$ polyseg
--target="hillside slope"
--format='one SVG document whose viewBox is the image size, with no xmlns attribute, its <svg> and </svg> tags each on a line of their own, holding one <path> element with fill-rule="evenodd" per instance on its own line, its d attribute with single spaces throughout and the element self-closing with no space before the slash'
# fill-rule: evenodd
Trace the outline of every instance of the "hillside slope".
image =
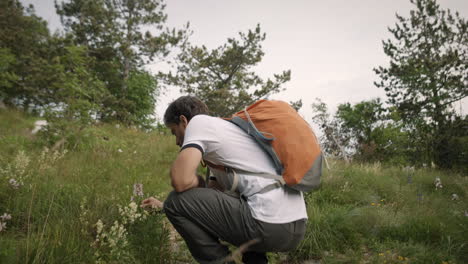
<svg viewBox="0 0 468 264">
<path fill-rule="evenodd" d="M 164 216 L 158 213 L 146 214 L 137 207 L 142 198 L 153 195 L 163 199 L 171 189 L 168 177 L 169 167 L 178 151 L 171 136 L 155 131 L 149 133 L 108 124 L 88 127 L 73 137 L 74 142 L 53 150 L 41 134 L 31 135 L 36 118 L 14 111 L 0 110 L 0 263 L 193 263 L 182 241 L 176 245 Z M 345 164 L 339 161 L 329 160 L 330 170 L 325 170 L 320 191 L 306 194 L 309 218 L 306 238 L 293 253 L 269 253 L 270 263 L 464 263 L 468 257 L 467 235 L 468 231 L 467 177 L 429 169 L 405 169 L 378 165 Z M 143 195 L 134 189 L 135 184 L 143 184 Z M 441 180 L 438 188 L 434 183 L 437 177 Z"/>
<path fill-rule="evenodd" d="M 135 208 L 131 201 L 139 204 L 140 200 L 150 195 L 165 197 L 171 188 L 168 177 L 168 169 L 178 150 L 171 136 L 154 132 L 148 133 L 107 124 L 86 128 L 77 135 L 71 149 L 61 148 L 53 151 L 49 149 L 40 133 L 33 135 L 29 132 L 34 128 L 34 118 L 19 112 L 0 110 L 0 215 L 11 215 L 11 219 L 0 220 L 6 224 L 0 234 L 0 263 L 90 263 L 96 261 L 126 263 L 148 263 L 155 259 L 161 259 L 160 263 L 169 258 L 168 254 L 167 228 L 163 228 L 162 215 L 143 215 L 139 208 Z M 143 184 L 143 196 L 134 193 L 134 184 Z M 97 232 L 98 222 L 104 224 L 101 233 Z"/>
</svg>

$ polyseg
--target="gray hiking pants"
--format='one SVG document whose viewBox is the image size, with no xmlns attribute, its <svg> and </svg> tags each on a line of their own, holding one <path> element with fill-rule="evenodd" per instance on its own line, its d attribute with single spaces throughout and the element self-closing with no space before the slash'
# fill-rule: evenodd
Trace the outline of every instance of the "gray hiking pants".
<svg viewBox="0 0 468 264">
<path fill-rule="evenodd" d="M 214 189 L 206 188 L 194 188 L 181 193 L 171 192 L 164 204 L 164 211 L 171 223 L 185 241 L 193 257 L 202 264 L 221 263 L 230 253 L 227 246 L 221 244 L 220 240 L 226 241 L 235 246 L 239 246 L 255 239 L 260 241 L 248 247 L 247 252 L 243 256 L 243 263 L 267 263 L 265 252 L 282 252 L 294 249 L 304 237 L 306 226 L 306 220 L 304 219 L 284 224 L 271 224 L 256 220 L 251 215 L 247 202 L 241 198 L 236 198 Z"/>
</svg>

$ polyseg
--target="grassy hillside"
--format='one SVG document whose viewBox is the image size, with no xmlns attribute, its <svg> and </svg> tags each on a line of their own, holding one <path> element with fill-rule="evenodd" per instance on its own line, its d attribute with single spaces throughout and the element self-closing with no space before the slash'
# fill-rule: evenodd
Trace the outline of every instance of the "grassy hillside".
<svg viewBox="0 0 468 264">
<path fill-rule="evenodd" d="M 306 238 L 299 249 L 290 255 L 292 259 L 304 259 L 311 257 L 323 260 L 324 263 L 465 263 L 468 258 L 468 205 L 466 201 L 468 178 L 463 176 L 429 169 L 411 170 L 396 168 L 384 168 L 378 164 L 368 165 L 359 165 L 331 164 L 332 169 L 327 171 L 320 190 L 307 196 L 309 223 Z M 438 176 L 441 180 L 443 188 L 436 189 L 434 182 Z"/>
<path fill-rule="evenodd" d="M 165 217 L 160 214 L 146 214 L 135 206 L 145 197 L 152 195 L 164 198 L 170 190 L 168 169 L 178 150 L 171 136 L 154 132 L 148 133 L 107 124 L 85 129 L 76 136 L 76 142 L 67 149 L 47 150 L 41 135 L 30 135 L 35 118 L 18 112 L 0 110 L 0 222 L 6 224 L 0 232 L 0 263 L 189 263 L 193 261 L 183 246 L 174 246 Z M 372 165 L 346 164 L 330 161 L 331 171 L 326 169 L 321 190 L 306 195 L 309 217 L 307 237 L 296 251 L 288 253 L 270 253 L 271 263 L 301 263 L 312 260 L 328 263 L 465 263 L 468 258 L 467 234 L 468 230 L 467 177 L 429 169 L 407 170 Z M 143 198 L 134 192 L 134 184 L 143 184 Z M 444 187 L 436 189 L 433 182 L 439 176 Z"/>
<path fill-rule="evenodd" d="M 11 220 L 6 220 L 6 229 L 0 232 L 0 263 L 91 263 L 97 260 L 105 262 L 131 263 L 135 262 L 146 263 L 156 259 L 168 259 L 167 242 L 167 232 L 161 223 L 162 215 L 148 215 L 146 220 L 138 219 L 133 223 L 122 226 L 123 222 L 131 222 L 133 218 L 142 218 L 140 210 L 134 211 L 129 205 L 132 198 L 138 204 L 142 197 L 133 194 L 133 185 L 137 183 L 143 184 L 144 197 L 151 195 L 164 197 L 170 189 L 168 178 L 169 165 L 177 153 L 177 149 L 172 138 L 157 132 L 145 133 L 136 130 L 119 128 L 113 125 L 105 125 L 89 128 L 82 131 L 76 144 L 72 150 L 60 149 L 52 152 L 43 146 L 40 135 L 32 136 L 29 132 L 34 126 L 34 119 L 13 111 L 2 111 L 0 115 L 0 215 L 7 213 L 11 215 Z M 98 235 L 95 224 L 100 220 L 104 225 L 103 231 Z M 17 182 L 17 188 L 11 184 L 11 178 Z M 119 205 L 123 209 L 119 213 Z M 126 230 L 118 229 L 124 226 Z"/>
</svg>

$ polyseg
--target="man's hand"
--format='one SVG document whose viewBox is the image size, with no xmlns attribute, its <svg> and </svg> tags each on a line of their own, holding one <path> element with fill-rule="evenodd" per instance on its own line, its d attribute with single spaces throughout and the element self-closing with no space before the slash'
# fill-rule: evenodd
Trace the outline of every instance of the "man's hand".
<svg viewBox="0 0 468 264">
<path fill-rule="evenodd" d="M 149 210 L 152 209 L 162 209 L 163 207 L 163 202 L 162 202 L 157 199 L 153 197 L 150 197 L 144 200 L 143 200 L 140 206 L 141 208 Z"/>
</svg>

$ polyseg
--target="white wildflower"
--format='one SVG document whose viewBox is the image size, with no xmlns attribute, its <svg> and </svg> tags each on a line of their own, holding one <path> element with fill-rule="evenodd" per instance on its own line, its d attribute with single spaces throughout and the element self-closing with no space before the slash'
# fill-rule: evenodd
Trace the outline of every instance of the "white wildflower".
<svg viewBox="0 0 468 264">
<path fill-rule="evenodd" d="M 347 180 L 341 188 L 342 193 L 343 192 L 347 192 L 350 188 L 349 183 Z"/>
<path fill-rule="evenodd" d="M 37 122 L 36 120 L 34 124 L 35 126 L 34 128 L 31 132 L 31 134 L 35 134 L 41 130 L 46 126 L 48 125 L 48 122 L 45 120 L 37 120 Z"/>
<path fill-rule="evenodd" d="M 97 223 L 96 224 L 96 228 L 97 234 L 101 234 L 104 226 L 103 222 L 99 219 Z"/>
<path fill-rule="evenodd" d="M 4 221 L 11 220 L 11 218 L 12 218 L 10 214 L 4 213 L 1 217 L 0 215 L 0 219 Z"/>
<path fill-rule="evenodd" d="M 6 221 L 11 220 L 11 218 L 12 218 L 10 214 L 4 213 L 4 214 L 0 216 L 0 233 L 1 231 L 6 229 Z"/>
<path fill-rule="evenodd" d="M 42 151 L 39 158 L 39 170 L 44 170 L 48 169 L 52 167 L 52 165 L 65 156 L 65 155 L 68 151 L 66 149 L 62 150 L 64 151 L 56 150 L 51 153 L 49 149 L 46 146 Z"/>
<path fill-rule="evenodd" d="M 124 152 L 123 151 L 123 150 L 119 148 L 118 151 L 120 153 Z"/>
<path fill-rule="evenodd" d="M 13 189 L 19 189 L 20 186 L 22 186 L 22 183 L 17 181 L 15 180 L 17 179 L 11 178 L 9 181 L 9 183 Z"/>
<path fill-rule="evenodd" d="M 455 200 L 453 201 L 458 200 L 459 200 L 459 196 L 457 194 L 453 193 L 452 196 L 451 200 Z"/>
<path fill-rule="evenodd" d="M 84 197 L 81 202 L 80 205 L 80 213 L 79 218 L 81 225 L 81 231 L 83 234 L 87 234 L 87 228 L 89 224 L 88 218 L 89 212 L 89 211 L 86 207 L 87 198 L 85 197 Z"/>
<path fill-rule="evenodd" d="M 15 158 L 14 162 L 16 175 L 21 178 L 22 177 L 25 175 L 26 169 L 28 166 L 30 162 L 30 158 L 26 155 L 24 151 L 20 150 Z"/>
<path fill-rule="evenodd" d="M 464 212 L 465 217 L 468 217 L 468 211 L 466 209 Z"/>
<path fill-rule="evenodd" d="M 441 179 L 438 177 L 437 176 L 434 182 L 434 183 L 436 190 L 439 189 L 443 188 L 443 186 L 441 182 Z"/>
<path fill-rule="evenodd" d="M 138 207 L 136 203 L 135 202 L 131 202 L 129 205 L 129 207 L 130 207 L 132 211 L 136 211 Z"/>
<path fill-rule="evenodd" d="M 114 221 L 112 225 L 107 227 L 100 220 L 95 224 L 97 233 L 95 240 L 91 245 L 95 250 L 94 253 L 95 263 L 108 263 L 108 260 L 118 260 L 123 263 L 133 263 L 135 262 L 129 250 L 127 225 L 134 223 L 137 220 L 146 218 L 146 215 L 137 212 L 139 208 L 136 202 L 132 202 L 126 206 L 122 207 L 118 204 L 118 210 L 120 215 L 119 219 Z"/>
<path fill-rule="evenodd" d="M 67 149 L 63 149 L 63 151 L 59 151 L 57 150 L 52 153 L 50 161 L 52 164 L 63 158 L 68 151 Z"/>
<path fill-rule="evenodd" d="M 123 224 L 128 224 L 128 223 L 132 224 L 137 221 L 142 219 L 146 219 L 146 215 L 138 212 L 138 205 L 134 202 L 132 201 L 129 205 L 123 208 L 119 206 L 119 212 L 122 217 L 122 220 Z"/>
<path fill-rule="evenodd" d="M 44 147 L 39 156 L 39 157 L 38 161 L 41 169 L 45 166 L 43 164 L 47 163 L 46 162 L 47 156 L 48 158 L 49 149 L 48 147 Z"/>
<path fill-rule="evenodd" d="M 139 183 L 137 183 L 133 185 L 133 194 L 134 196 L 138 196 L 142 197 L 144 196 L 143 189 L 143 184 Z"/>
<path fill-rule="evenodd" d="M 116 247 L 119 242 L 124 246 L 128 243 L 126 238 L 127 234 L 127 232 L 123 224 L 122 225 L 117 221 L 115 221 L 113 226 L 112 226 L 110 231 L 108 237 L 109 246 L 112 248 Z"/>
</svg>

